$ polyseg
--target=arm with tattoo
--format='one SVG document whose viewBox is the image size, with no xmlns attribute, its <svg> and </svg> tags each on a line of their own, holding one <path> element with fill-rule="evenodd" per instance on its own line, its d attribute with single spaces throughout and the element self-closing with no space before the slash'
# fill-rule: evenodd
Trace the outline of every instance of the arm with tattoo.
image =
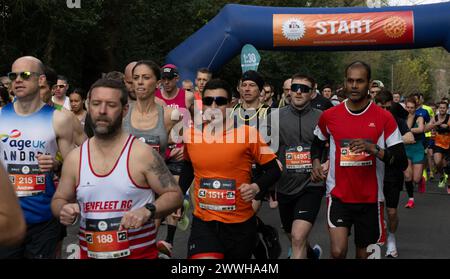
<svg viewBox="0 0 450 279">
<path fill-rule="evenodd" d="M 166 166 L 164 161 L 158 153 L 152 149 L 152 154 L 150 163 L 145 172 L 145 176 L 149 185 L 152 189 L 159 197 L 154 203 L 156 210 L 154 218 L 161 218 L 173 212 L 182 205 L 183 195 L 175 179 Z"/>
</svg>

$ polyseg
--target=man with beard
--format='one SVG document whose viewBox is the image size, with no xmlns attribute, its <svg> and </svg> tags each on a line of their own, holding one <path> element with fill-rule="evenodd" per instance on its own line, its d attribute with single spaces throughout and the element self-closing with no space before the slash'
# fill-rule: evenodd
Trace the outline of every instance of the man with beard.
<svg viewBox="0 0 450 279">
<path fill-rule="evenodd" d="M 52 210 L 63 225 L 71 225 L 80 215 L 80 234 L 81 258 L 116 258 L 149 259 L 157 258 L 156 235 L 154 219 L 163 217 L 181 206 L 183 198 L 178 185 L 168 170 L 159 154 L 148 145 L 127 134 L 122 132 L 122 118 L 126 115 L 128 108 L 128 95 L 124 84 L 115 80 L 101 79 L 92 85 L 89 96 L 89 112 L 93 122 L 94 136 L 69 154 L 64 164 L 60 184 L 52 202 Z"/>
<path fill-rule="evenodd" d="M 331 245 L 331 257 L 336 258 L 345 258 L 348 250 L 348 238 L 351 227 L 355 226 L 354 232 L 357 258 L 368 258 L 368 245 L 385 243 L 385 227 L 383 215 L 383 188 L 384 168 L 396 167 L 400 168 L 406 164 L 406 157 L 400 133 L 393 117 L 389 111 L 384 110 L 372 103 L 369 93 L 369 82 L 371 78 L 371 70 L 369 65 L 359 60 L 350 64 L 345 71 L 345 90 L 347 94 L 348 100 L 337 106 L 327 110 L 322 114 L 315 130 L 315 138 L 311 147 L 311 156 L 313 160 L 312 181 L 316 182 L 326 179 L 320 160 L 327 140 L 330 140 L 330 166 L 326 182 L 328 202 L 327 216 Z"/>
</svg>

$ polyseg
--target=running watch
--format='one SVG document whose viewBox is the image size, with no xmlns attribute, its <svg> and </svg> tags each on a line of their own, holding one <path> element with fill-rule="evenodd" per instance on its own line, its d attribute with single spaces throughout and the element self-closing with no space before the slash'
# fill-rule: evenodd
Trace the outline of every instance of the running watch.
<svg viewBox="0 0 450 279">
<path fill-rule="evenodd" d="M 155 215 L 156 209 L 155 205 L 152 203 L 147 203 L 145 206 L 146 209 L 150 211 L 151 215 L 149 219 L 154 219 Z"/>
</svg>

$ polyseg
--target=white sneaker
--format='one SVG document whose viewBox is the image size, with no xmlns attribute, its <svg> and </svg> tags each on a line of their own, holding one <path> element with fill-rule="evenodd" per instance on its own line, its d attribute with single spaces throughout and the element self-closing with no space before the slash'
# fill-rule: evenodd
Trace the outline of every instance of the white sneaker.
<svg viewBox="0 0 450 279">
<path fill-rule="evenodd" d="M 395 237 L 393 234 L 389 234 L 388 238 L 387 245 L 386 257 L 392 258 L 396 258 L 398 257 L 398 253 L 396 248 L 396 244 Z"/>
</svg>

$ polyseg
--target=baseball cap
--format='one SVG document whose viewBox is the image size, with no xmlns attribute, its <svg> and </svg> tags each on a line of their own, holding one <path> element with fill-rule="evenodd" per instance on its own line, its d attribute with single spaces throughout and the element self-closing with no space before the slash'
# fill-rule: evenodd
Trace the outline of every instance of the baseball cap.
<svg viewBox="0 0 450 279">
<path fill-rule="evenodd" d="M 178 70 L 176 66 L 172 64 L 167 64 L 163 66 L 161 70 L 161 77 L 162 79 L 166 78 L 168 79 L 172 79 L 179 76 Z"/>
<path fill-rule="evenodd" d="M 248 70 L 250 71 L 247 71 L 243 74 L 241 79 L 242 81 L 243 82 L 247 80 L 250 80 L 256 83 L 260 91 L 264 90 L 263 89 L 264 84 L 264 80 L 261 75 L 257 72 L 253 70 Z"/>
<path fill-rule="evenodd" d="M 371 84 L 371 87 L 377 87 L 384 88 L 384 84 L 379 80 L 373 80 Z"/>
</svg>

